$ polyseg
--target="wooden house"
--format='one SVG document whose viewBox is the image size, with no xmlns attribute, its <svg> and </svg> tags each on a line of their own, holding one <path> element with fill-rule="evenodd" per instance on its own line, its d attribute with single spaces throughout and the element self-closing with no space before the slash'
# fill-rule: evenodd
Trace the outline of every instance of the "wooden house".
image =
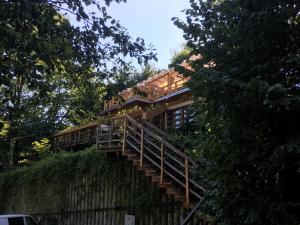
<svg viewBox="0 0 300 225">
<path fill-rule="evenodd" d="M 120 92 L 118 96 L 113 97 L 111 100 L 105 101 L 104 108 L 100 114 L 100 120 L 69 129 L 61 131 L 53 136 L 53 144 L 55 148 L 73 149 L 74 150 L 88 146 L 95 145 L 97 149 L 101 149 L 106 153 L 116 153 L 117 157 L 125 157 L 136 165 L 138 170 L 144 171 L 145 176 L 150 176 L 152 181 L 158 184 L 160 188 L 165 189 L 166 193 L 177 201 L 183 202 L 185 207 L 191 207 L 191 202 L 195 203 L 200 202 L 195 206 L 198 207 L 203 198 L 204 188 L 198 184 L 194 178 L 190 176 L 190 170 L 197 166 L 195 162 L 185 151 L 183 148 L 177 146 L 168 135 L 168 131 L 174 129 L 179 129 L 185 124 L 193 122 L 193 114 L 189 108 L 193 102 L 191 91 L 186 85 L 190 78 L 186 77 L 172 69 L 152 76 L 146 80 L 134 86 Z"/>
<path fill-rule="evenodd" d="M 119 96 L 115 97 L 108 101 L 105 100 L 104 109 L 100 114 L 104 116 L 109 115 L 111 116 L 123 114 L 128 114 L 133 118 L 138 120 L 142 119 L 149 122 L 159 128 L 166 131 L 167 130 L 181 127 L 185 123 L 191 122 L 193 116 L 188 109 L 188 108 L 193 102 L 191 93 L 189 88 L 186 87 L 186 83 L 188 82 L 189 78 L 182 75 L 172 69 L 155 75 L 140 83 L 135 86 L 119 92 Z"/>
</svg>

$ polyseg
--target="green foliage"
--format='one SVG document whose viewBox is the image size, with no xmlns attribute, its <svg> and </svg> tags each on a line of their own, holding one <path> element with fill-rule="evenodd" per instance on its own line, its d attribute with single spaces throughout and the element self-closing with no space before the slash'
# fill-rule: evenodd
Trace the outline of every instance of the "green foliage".
<svg viewBox="0 0 300 225">
<path fill-rule="evenodd" d="M 105 98 L 109 100 L 113 97 L 118 95 L 119 92 L 126 89 L 127 88 L 132 87 L 138 83 L 145 80 L 150 77 L 160 72 L 161 71 L 157 69 L 149 64 L 145 65 L 140 72 L 135 69 L 132 65 L 131 63 L 126 63 L 123 68 L 120 69 L 116 69 L 114 73 L 109 79 L 108 83 L 106 87 L 107 91 Z M 139 93 L 142 94 L 144 93 Z"/>
<path fill-rule="evenodd" d="M 48 213 L 51 207 L 51 202 L 59 202 L 66 191 L 70 182 L 74 181 L 76 177 L 81 177 L 87 174 L 91 176 L 97 174 L 101 169 L 101 173 L 105 174 L 109 170 L 109 166 L 106 161 L 103 153 L 94 147 L 92 147 L 79 152 L 62 152 L 55 154 L 36 162 L 32 162 L 30 166 L 26 166 L 12 170 L 0 173 L 0 199 L 0 206 L 5 208 L 9 205 L 10 201 L 19 201 L 21 200 L 13 197 L 17 197 L 20 190 L 24 191 L 31 205 Z"/>
<path fill-rule="evenodd" d="M 8 149 L 7 139 L 8 137 L 10 125 L 8 121 L 1 119 L 0 120 L 0 154 L 0 170 L 1 172 L 1 168 L 6 164 L 7 160 L 7 151 L 4 150 Z"/>
<path fill-rule="evenodd" d="M 44 138 L 39 141 L 34 141 L 32 144 L 33 147 L 32 147 L 34 151 L 35 151 L 39 154 L 46 152 L 48 152 L 50 150 L 50 146 L 49 139 L 45 138 Z"/>
<path fill-rule="evenodd" d="M 101 194 L 99 201 L 102 201 L 107 198 L 113 200 L 116 207 L 123 207 L 129 210 L 138 209 L 148 210 L 148 207 L 155 207 L 161 200 L 162 193 L 160 189 L 147 185 L 152 183 L 141 172 L 133 168 L 133 164 L 122 157 L 106 157 L 104 152 L 92 147 L 79 152 L 62 152 L 55 154 L 36 162 L 32 162 L 30 166 L 20 168 L 0 173 L 0 211 L 4 212 L 14 207 L 18 210 L 21 208 L 29 213 L 52 215 L 54 205 L 56 213 L 65 213 L 65 210 L 71 210 L 83 199 L 98 196 L 101 192 L 107 196 L 103 199 Z M 72 199 L 76 199 L 76 203 L 70 199 L 69 192 L 74 193 Z M 110 194 L 114 191 L 114 195 Z"/>
<path fill-rule="evenodd" d="M 146 47 L 143 38 L 132 39 L 128 34 L 126 29 L 117 21 L 107 14 L 106 8 L 112 0 L 107 0 L 99 2 L 93 1 L 56 1 L 50 0 L 32 1 L 23 0 L 19 1 L 0 1 L 0 117 L 9 122 L 10 126 L 8 132 L 4 145 L 9 157 L 0 159 L 11 165 L 17 161 L 20 152 L 31 151 L 31 142 L 50 135 L 56 130 L 70 124 L 78 124 L 95 118 L 102 106 L 105 89 L 103 80 L 113 75 L 115 69 L 124 67 L 126 55 L 135 58 L 140 64 L 156 58 L 151 47 Z M 75 16 L 78 22 L 72 25 L 66 17 Z M 89 12 L 89 8 L 94 8 L 96 12 Z M 114 0 L 118 3 L 126 1 Z"/>
<path fill-rule="evenodd" d="M 13 187 L 17 188 L 26 185 L 33 186 L 38 184 L 41 185 L 47 185 L 51 184 L 53 189 L 61 191 L 61 189 L 65 188 L 67 183 L 75 178 L 75 174 L 74 171 L 76 171 L 76 175 L 80 176 L 89 173 L 96 173 L 100 169 L 105 170 L 105 161 L 103 152 L 99 151 L 94 147 L 78 152 L 63 152 L 52 155 L 46 158 L 36 162 L 32 162 L 30 166 L 26 166 L 12 170 L 6 172 L 0 173 L 0 192 L 8 196 Z"/>
<path fill-rule="evenodd" d="M 187 74 L 192 76 L 190 86 L 194 95 L 197 118 L 200 128 L 198 138 L 198 144 L 194 147 L 200 166 L 199 175 L 207 190 L 206 210 L 218 220 L 218 224 L 230 225 L 239 224 L 255 225 L 260 224 L 299 224 L 300 185 L 296 181 L 300 179 L 300 91 L 299 87 L 300 79 L 300 64 L 299 57 L 300 29 L 299 16 L 300 6 L 299 1 L 287 0 L 274 1 L 270 0 L 262 1 L 245 0 L 241 1 L 197 1 L 191 0 L 191 8 L 186 10 L 186 22 L 174 19 L 176 25 L 183 30 L 188 46 L 193 49 L 192 54 L 200 54 L 204 57 L 202 61 L 190 62 L 195 71 L 183 71 Z M 204 68 L 203 64 L 214 61 L 215 66 L 210 68 Z"/>
<path fill-rule="evenodd" d="M 8 122 L 0 119 L 0 138 L 4 138 L 7 137 L 9 128 L 10 126 Z"/>
<path fill-rule="evenodd" d="M 183 61 L 189 58 L 192 51 L 192 48 L 188 47 L 189 46 L 185 46 L 179 51 L 174 52 L 174 53 L 171 59 L 171 63 L 167 66 L 170 68 L 174 68 L 181 64 Z"/>
</svg>

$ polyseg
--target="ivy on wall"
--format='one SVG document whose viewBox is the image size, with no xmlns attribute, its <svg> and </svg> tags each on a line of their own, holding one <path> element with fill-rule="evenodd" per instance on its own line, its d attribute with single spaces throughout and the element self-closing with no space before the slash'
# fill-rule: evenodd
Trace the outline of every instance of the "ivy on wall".
<svg viewBox="0 0 300 225">
<path fill-rule="evenodd" d="M 26 166 L 0 174 L 0 212 L 5 213 L 27 213 L 37 215 L 42 215 L 44 220 L 47 216 L 51 219 L 55 215 L 62 214 L 79 210 L 86 210 L 86 208 L 82 209 L 83 204 L 91 210 L 121 210 L 133 213 L 142 217 L 148 213 L 150 208 L 155 209 L 158 207 L 163 207 L 167 209 L 176 208 L 181 204 L 179 202 L 175 203 L 173 199 L 169 199 L 164 192 L 151 182 L 151 178 L 143 176 L 143 172 L 137 170 L 132 163 L 122 158 L 105 156 L 104 152 L 93 147 L 81 151 L 75 152 L 61 152 L 50 156 L 39 161 L 33 162 L 30 166 Z M 97 203 L 91 203 L 92 199 L 97 199 Z"/>
<path fill-rule="evenodd" d="M 101 151 L 97 151 L 95 147 L 90 147 L 84 151 L 76 152 L 61 152 L 50 156 L 42 160 L 33 163 L 29 166 L 19 168 L 0 174 L 0 210 L 2 211 L 6 209 L 9 202 L 11 202 L 13 197 L 16 196 L 16 192 L 22 190 L 22 189 L 27 191 L 26 195 L 31 196 L 30 199 L 33 205 L 38 205 L 47 210 L 49 201 L 40 201 L 47 199 L 54 199 L 60 196 L 68 186 L 68 183 L 76 178 L 76 176 L 81 176 L 87 174 L 97 173 L 100 169 L 104 173 L 108 168 L 107 163 L 104 158 L 104 153 Z M 16 201 L 20 201 L 20 199 L 16 199 Z M 37 190 L 42 188 L 44 190 Z"/>
</svg>

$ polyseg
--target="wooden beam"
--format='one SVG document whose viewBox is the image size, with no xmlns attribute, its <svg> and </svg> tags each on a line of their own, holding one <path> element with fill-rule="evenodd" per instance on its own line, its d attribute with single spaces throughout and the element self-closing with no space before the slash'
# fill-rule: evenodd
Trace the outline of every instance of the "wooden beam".
<svg viewBox="0 0 300 225">
<path fill-rule="evenodd" d="M 171 77 L 169 73 L 167 79 L 168 93 L 172 92 L 171 91 Z"/>
</svg>

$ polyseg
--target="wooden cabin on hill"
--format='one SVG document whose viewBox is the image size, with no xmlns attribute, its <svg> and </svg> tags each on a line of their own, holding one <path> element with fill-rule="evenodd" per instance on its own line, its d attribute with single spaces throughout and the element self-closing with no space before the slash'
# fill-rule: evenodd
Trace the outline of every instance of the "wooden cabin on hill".
<svg viewBox="0 0 300 225">
<path fill-rule="evenodd" d="M 93 145 L 107 153 L 112 153 L 118 157 L 124 157 L 135 165 L 139 171 L 143 171 L 145 176 L 150 177 L 153 183 L 156 183 L 160 188 L 164 189 L 166 194 L 175 200 L 181 202 L 186 208 L 195 207 L 190 214 L 182 224 L 186 225 L 198 207 L 200 207 L 205 189 L 196 182 L 197 178 L 190 176 L 191 170 L 195 170 L 197 166 L 195 162 L 189 155 L 185 153 L 185 149 L 177 148 L 172 141 L 168 134 L 169 130 L 179 129 L 186 124 L 193 123 L 193 114 L 189 108 L 193 102 L 191 91 L 186 85 L 190 79 L 172 69 L 167 71 L 157 74 L 134 86 L 120 92 L 118 96 L 113 97 L 111 100 L 105 101 L 104 108 L 100 115 L 100 119 L 93 122 L 59 132 L 53 136 L 53 143 L 54 147 L 62 149 L 78 149 Z"/>
</svg>

